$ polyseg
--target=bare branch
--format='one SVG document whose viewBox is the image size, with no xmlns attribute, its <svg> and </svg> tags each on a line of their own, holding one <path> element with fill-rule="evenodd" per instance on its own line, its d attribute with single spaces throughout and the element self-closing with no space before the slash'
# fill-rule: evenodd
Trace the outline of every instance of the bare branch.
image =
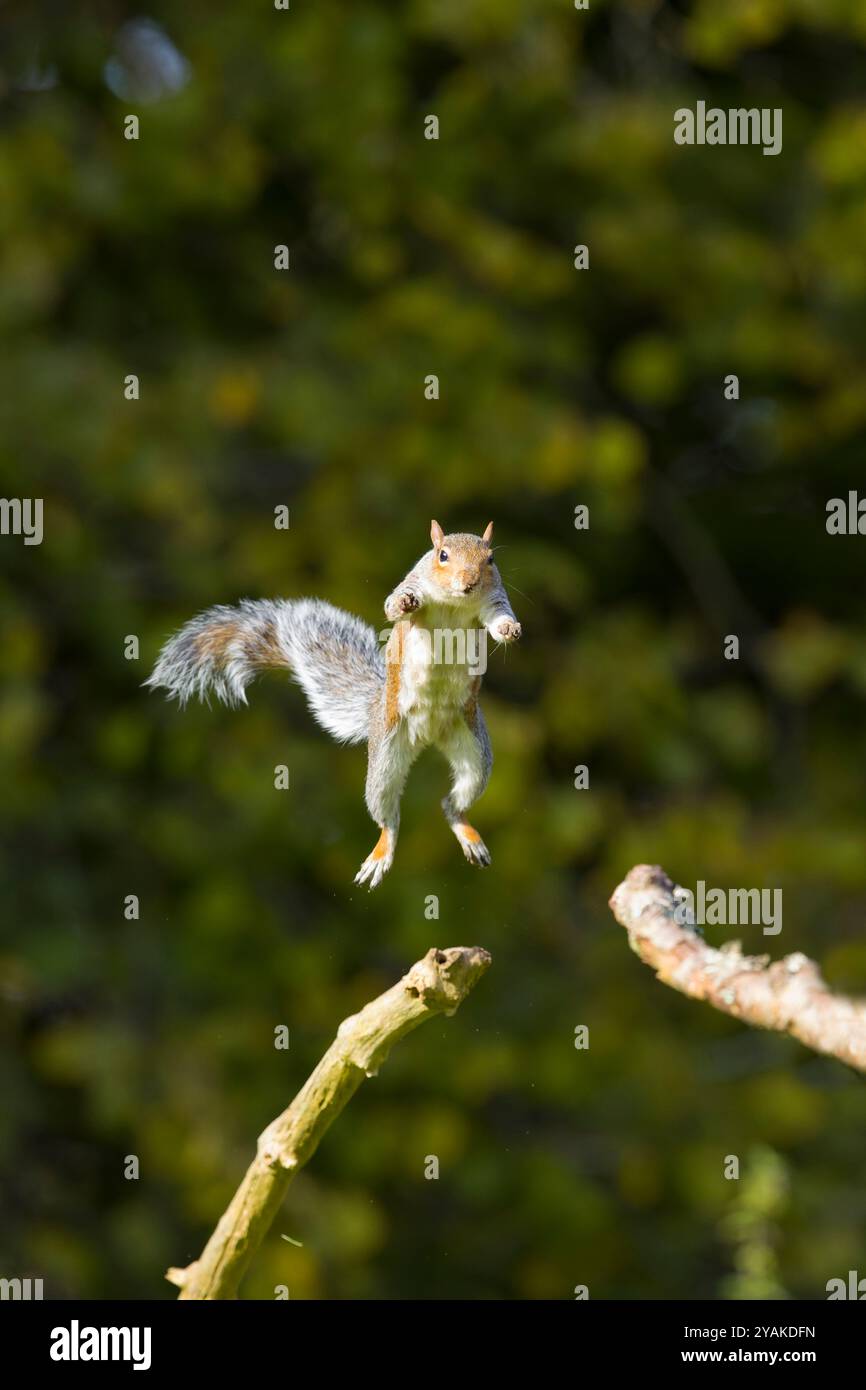
<svg viewBox="0 0 866 1390">
<path fill-rule="evenodd" d="M 490 956 L 483 948 L 432 948 L 397 984 L 341 1024 L 335 1040 L 292 1103 L 260 1136 L 254 1159 L 199 1259 L 185 1269 L 170 1268 L 165 1278 L 181 1288 L 181 1300 L 216 1300 L 233 1298 L 255 1252 L 274 1219 L 294 1174 L 310 1159 L 322 1137 L 366 1077 L 375 1076 L 394 1044 L 424 1021 L 439 1014 L 452 1015 L 490 965 Z"/>
<path fill-rule="evenodd" d="M 675 886 L 660 867 L 643 865 L 633 868 L 611 897 L 610 906 L 618 922 L 627 929 L 630 946 L 663 982 L 691 997 L 696 998 L 755 1027 L 788 1033 L 816 1052 L 833 1056 L 857 1069 L 866 1072 L 866 1003 L 833 993 L 823 979 L 819 967 L 803 954 L 796 952 L 770 965 L 768 956 L 743 956 L 739 942 L 730 942 L 720 949 L 711 948 L 693 927 L 675 922 Z"/>
</svg>

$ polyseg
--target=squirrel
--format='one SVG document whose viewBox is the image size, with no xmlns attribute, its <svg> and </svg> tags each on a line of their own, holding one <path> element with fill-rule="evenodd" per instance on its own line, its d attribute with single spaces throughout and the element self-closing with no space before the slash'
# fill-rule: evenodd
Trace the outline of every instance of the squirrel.
<svg viewBox="0 0 866 1390">
<path fill-rule="evenodd" d="M 446 535 L 436 520 L 431 523 L 431 546 L 384 602 L 385 615 L 393 625 L 383 654 L 375 629 L 355 617 L 319 599 L 241 601 L 237 607 L 218 605 L 193 618 L 165 644 L 146 686 L 164 689 L 184 705 L 194 694 L 205 700 L 211 691 L 230 706 L 246 702 L 246 687 L 261 669 L 286 668 L 301 686 L 316 721 L 342 743 L 368 742 L 366 806 L 381 832 L 378 840 L 354 880 L 376 888 L 393 864 L 399 824 L 400 801 L 411 766 L 423 748 L 433 745 L 443 753 L 452 770 L 452 786 L 442 803 L 446 819 L 470 865 L 487 866 L 492 861 L 483 840 L 464 815 L 486 787 L 492 765 L 491 745 L 478 700 L 482 676 L 473 652 L 491 636 L 498 644 L 518 641 L 522 633 L 493 558 L 491 521 L 481 537 L 463 533 Z"/>
</svg>

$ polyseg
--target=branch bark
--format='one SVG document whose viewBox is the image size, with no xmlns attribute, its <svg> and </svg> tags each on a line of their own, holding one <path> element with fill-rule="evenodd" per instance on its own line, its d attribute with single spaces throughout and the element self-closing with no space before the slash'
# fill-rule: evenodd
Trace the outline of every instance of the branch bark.
<svg viewBox="0 0 866 1390">
<path fill-rule="evenodd" d="M 311 1158 L 322 1137 L 366 1077 L 375 1076 L 395 1043 L 430 1017 L 453 1014 L 491 964 L 489 953 L 479 947 L 441 949 L 432 948 L 396 985 L 340 1024 L 336 1038 L 290 1106 L 265 1129 L 258 1141 L 256 1156 L 198 1260 L 186 1268 L 170 1268 L 165 1277 L 181 1289 L 180 1300 L 216 1300 L 233 1298 L 255 1252 L 270 1227 L 295 1173 Z"/>
<path fill-rule="evenodd" d="M 618 922 L 627 929 L 631 948 L 667 984 L 692 998 L 696 998 L 755 1027 L 788 1033 L 818 1053 L 832 1056 L 861 1071 L 866 1071 L 866 1003 L 833 993 L 815 963 L 798 951 L 770 965 L 768 956 L 745 956 L 736 940 L 718 950 L 708 945 L 694 927 L 674 921 L 675 886 L 660 867 L 641 865 L 633 868 L 611 897 L 610 906 Z"/>
</svg>

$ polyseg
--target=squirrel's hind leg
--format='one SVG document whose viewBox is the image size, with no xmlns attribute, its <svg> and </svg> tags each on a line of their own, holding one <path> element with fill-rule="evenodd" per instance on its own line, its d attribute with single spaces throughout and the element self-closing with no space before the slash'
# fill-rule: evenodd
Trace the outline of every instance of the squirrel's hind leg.
<svg viewBox="0 0 866 1390">
<path fill-rule="evenodd" d="M 399 826 L 399 807 L 407 776 L 418 752 L 410 745 L 404 725 L 398 724 L 384 731 L 380 726 L 371 728 L 368 749 L 368 767 L 366 787 L 366 803 L 371 816 L 380 828 L 381 833 L 376 845 L 361 866 L 355 878 L 357 884 L 368 883 L 371 890 L 379 884 L 392 865 Z"/>
<path fill-rule="evenodd" d="M 468 862 L 482 868 L 491 865 L 491 856 L 477 830 L 466 820 L 465 813 L 486 787 L 492 765 L 492 754 L 485 724 L 480 710 L 476 707 L 470 713 L 471 721 L 461 721 L 439 746 L 451 766 L 453 781 L 449 794 L 441 803 L 447 820 Z"/>
</svg>

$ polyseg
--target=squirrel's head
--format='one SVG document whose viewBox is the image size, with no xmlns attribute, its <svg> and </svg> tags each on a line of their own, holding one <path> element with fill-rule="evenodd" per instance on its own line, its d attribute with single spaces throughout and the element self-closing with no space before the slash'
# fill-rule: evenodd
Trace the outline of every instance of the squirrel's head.
<svg viewBox="0 0 866 1390">
<path fill-rule="evenodd" d="M 432 555 L 431 578 L 445 600 L 458 601 L 470 595 L 479 597 L 492 587 L 495 579 L 492 546 L 493 522 L 489 523 L 482 537 L 465 533 L 445 535 L 435 519 L 431 524 Z"/>
</svg>

